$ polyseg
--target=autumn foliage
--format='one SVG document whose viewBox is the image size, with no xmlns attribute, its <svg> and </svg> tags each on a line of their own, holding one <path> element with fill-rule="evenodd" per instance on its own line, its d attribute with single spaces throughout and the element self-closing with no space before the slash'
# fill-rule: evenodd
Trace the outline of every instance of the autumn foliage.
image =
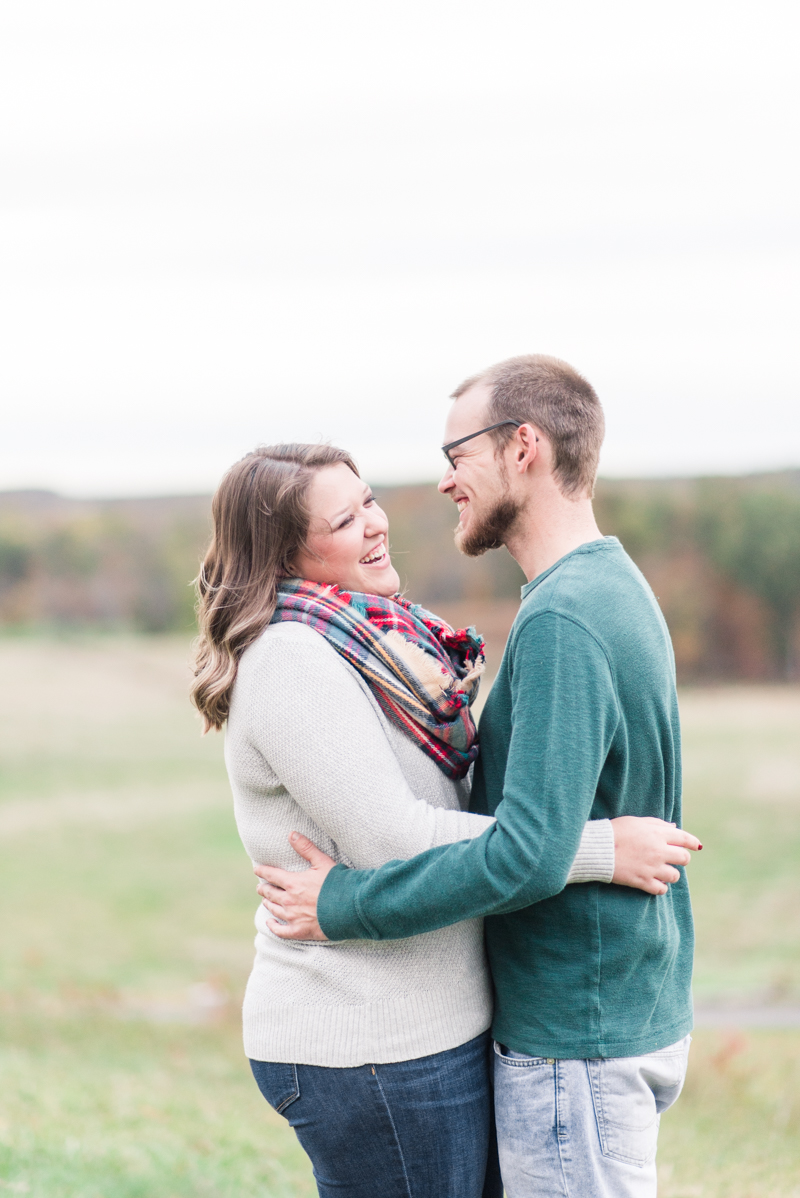
<svg viewBox="0 0 800 1198">
<path fill-rule="evenodd" d="M 800 678 L 800 471 L 742 477 L 677 480 L 600 481 L 595 509 L 602 532 L 618 536 L 653 586 L 670 625 L 681 679 L 779 680 Z M 43 491 L 0 494 L 0 625 L 9 631 L 90 627 L 158 632 L 189 630 L 193 627 L 193 579 L 209 533 L 209 496 L 93 501 L 69 500 Z M 461 623 L 476 622 L 487 636 L 496 659 L 514 613 L 522 575 L 504 549 L 473 561 L 461 557 L 452 544 L 455 510 L 430 484 L 380 488 L 379 499 L 389 515 L 393 557 L 409 596 Z"/>
</svg>

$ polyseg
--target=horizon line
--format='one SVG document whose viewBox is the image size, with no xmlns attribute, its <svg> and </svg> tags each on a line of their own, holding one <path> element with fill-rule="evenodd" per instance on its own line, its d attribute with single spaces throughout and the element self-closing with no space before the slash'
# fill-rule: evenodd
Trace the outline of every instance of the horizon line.
<svg viewBox="0 0 800 1198">
<path fill-rule="evenodd" d="M 41 485 L 0 489 L 0 502 L 13 497 L 40 497 L 75 502 L 121 503 L 125 502 L 212 498 L 215 489 L 133 491 L 119 494 L 97 493 L 78 493 L 55 490 Z M 746 471 L 726 471 L 639 475 L 627 474 L 598 474 L 597 482 L 650 484 L 685 483 L 730 479 L 749 479 L 775 477 L 795 474 L 800 475 L 800 465 Z M 375 489 L 395 489 L 436 485 L 438 478 L 418 479 L 387 482 L 375 481 Z"/>
</svg>

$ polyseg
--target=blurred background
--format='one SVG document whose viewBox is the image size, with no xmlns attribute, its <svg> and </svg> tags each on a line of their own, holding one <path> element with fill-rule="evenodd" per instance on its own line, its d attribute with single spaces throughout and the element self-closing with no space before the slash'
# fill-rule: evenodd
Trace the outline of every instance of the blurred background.
<svg viewBox="0 0 800 1198">
<path fill-rule="evenodd" d="M 687 1093 L 663 1121 L 659 1189 L 664 1198 L 798 1198 L 800 1187 L 800 375 L 798 363 L 798 95 L 796 7 L 779 1 L 656 5 L 409 0 L 401 9 L 365 3 L 138 0 L 8 0 L 0 16 L 0 384 L 4 402 L 0 462 L 0 919 L 0 1189 L 50 1198 L 282 1198 L 315 1192 L 294 1137 L 258 1096 L 240 1051 L 238 1006 L 252 955 L 253 880 L 233 824 L 219 737 L 202 739 L 186 699 L 195 571 L 209 533 L 210 496 L 226 466 L 260 442 L 330 439 L 352 450 L 390 517 L 392 553 L 410 597 L 485 633 L 492 672 L 517 606 L 521 574 L 504 550 L 467 562 L 451 545 L 455 511 L 435 491 L 448 393 L 468 374 L 516 352 L 563 356 L 595 384 L 608 416 L 596 509 L 602 532 L 618 535 L 657 593 L 675 641 L 685 740 L 686 821 L 707 846 L 690 871 L 698 924 L 697 1029 Z"/>
</svg>

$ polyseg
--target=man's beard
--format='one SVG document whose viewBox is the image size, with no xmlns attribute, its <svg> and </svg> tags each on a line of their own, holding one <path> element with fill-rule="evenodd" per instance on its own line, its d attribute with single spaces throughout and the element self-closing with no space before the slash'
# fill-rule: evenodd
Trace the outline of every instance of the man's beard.
<svg viewBox="0 0 800 1198">
<path fill-rule="evenodd" d="M 482 516 L 473 516 L 469 529 L 462 532 L 457 528 L 455 538 L 456 546 L 460 552 L 469 557 L 481 556 L 489 550 L 499 548 L 505 543 L 507 535 L 519 516 L 522 505 L 506 495 L 495 503 L 492 509 Z"/>
</svg>

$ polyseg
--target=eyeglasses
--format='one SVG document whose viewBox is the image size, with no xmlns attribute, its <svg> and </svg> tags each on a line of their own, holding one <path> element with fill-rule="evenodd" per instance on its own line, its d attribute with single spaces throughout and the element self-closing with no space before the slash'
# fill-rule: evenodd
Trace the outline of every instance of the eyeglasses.
<svg viewBox="0 0 800 1198">
<path fill-rule="evenodd" d="M 523 422 L 518 422 L 514 420 L 505 420 L 489 426 L 469 435 L 442 446 L 442 450 L 450 466 L 455 469 L 456 465 L 451 456 L 450 451 L 462 444 L 485 433 L 506 425 L 512 425 L 516 428 L 520 428 Z"/>
</svg>

